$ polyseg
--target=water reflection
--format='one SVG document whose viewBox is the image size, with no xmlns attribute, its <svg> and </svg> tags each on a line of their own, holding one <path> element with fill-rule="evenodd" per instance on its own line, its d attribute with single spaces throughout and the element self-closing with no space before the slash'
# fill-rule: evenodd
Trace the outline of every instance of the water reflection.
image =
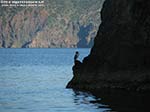
<svg viewBox="0 0 150 112">
<path fill-rule="evenodd" d="M 97 112 L 147 112 L 148 109 L 149 111 L 149 103 L 150 95 L 147 93 L 137 93 L 133 92 L 117 91 L 105 91 L 97 92 L 95 91 L 91 93 L 81 92 L 82 91 L 73 90 L 74 92 L 74 103 L 77 105 L 88 105 L 93 106 L 98 110 L 100 110 Z"/>
<path fill-rule="evenodd" d="M 108 105 L 103 104 L 96 101 L 100 101 L 101 99 L 94 96 L 90 93 L 78 91 L 79 90 L 73 90 L 74 94 L 74 103 L 77 105 L 81 105 L 79 106 L 84 107 L 88 105 L 89 108 L 93 108 L 91 112 L 96 112 L 94 111 L 99 112 L 109 112 L 111 110 Z"/>
</svg>

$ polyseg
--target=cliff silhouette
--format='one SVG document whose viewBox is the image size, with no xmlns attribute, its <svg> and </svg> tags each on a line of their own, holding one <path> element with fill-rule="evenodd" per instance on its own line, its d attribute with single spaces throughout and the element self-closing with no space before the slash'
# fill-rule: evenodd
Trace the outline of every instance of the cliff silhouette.
<svg viewBox="0 0 150 112">
<path fill-rule="evenodd" d="M 116 89 L 120 89 L 132 91 L 138 91 L 142 92 L 146 91 L 150 91 L 150 1 L 146 0 L 106 0 L 103 5 L 101 12 L 101 18 L 102 22 L 99 27 L 99 29 L 94 41 L 94 45 L 91 50 L 89 56 L 85 57 L 82 63 L 78 63 L 73 66 L 73 73 L 74 75 L 71 81 L 68 83 L 67 88 L 72 88 L 86 90 Z"/>
</svg>

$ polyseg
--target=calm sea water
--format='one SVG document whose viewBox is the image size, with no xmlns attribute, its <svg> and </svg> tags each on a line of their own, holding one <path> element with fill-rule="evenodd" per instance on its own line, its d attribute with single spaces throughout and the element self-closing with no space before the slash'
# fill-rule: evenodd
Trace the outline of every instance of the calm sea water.
<svg viewBox="0 0 150 112">
<path fill-rule="evenodd" d="M 80 51 L 80 60 L 89 54 L 90 49 L 0 49 L 0 112 L 102 112 L 106 110 L 110 110 L 107 105 L 101 104 L 94 104 L 89 102 L 96 99 L 90 94 L 82 92 L 76 91 L 71 90 L 73 89 L 66 89 L 65 87 L 68 82 L 72 77 L 72 73 L 73 57 L 76 50 Z M 99 105 L 103 108 L 98 108 Z"/>
<path fill-rule="evenodd" d="M 107 112 L 148 112 L 149 108 L 149 99 L 149 95 L 133 93 L 119 92 L 100 92 L 92 94 L 73 90 L 71 89 L 66 89 L 65 87 L 72 77 L 72 71 L 73 59 L 75 51 L 78 50 L 80 53 L 80 61 L 84 57 L 88 55 L 91 49 L 0 49 L 0 112 Z"/>
</svg>

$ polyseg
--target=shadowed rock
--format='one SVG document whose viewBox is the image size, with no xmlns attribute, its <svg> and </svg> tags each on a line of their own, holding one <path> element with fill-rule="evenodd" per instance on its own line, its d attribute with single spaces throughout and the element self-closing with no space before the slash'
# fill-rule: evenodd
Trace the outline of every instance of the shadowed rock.
<svg viewBox="0 0 150 112">
<path fill-rule="evenodd" d="M 94 45 L 91 51 L 90 55 L 83 60 L 82 67 L 78 67 L 73 69 L 74 75 L 73 79 L 69 83 L 67 87 L 78 88 L 76 89 L 92 90 L 94 89 L 99 90 L 104 88 L 111 89 L 120 89 L 138 91 L 149 91 L 150 89 L 150 31 L 150 1 L 146 0 L 106 0 L 103 5 L 103 7 L 101 12 L 101 16 L 102 22 L 100 26 L 96 37 L 94 41 Z"/>
</svg>

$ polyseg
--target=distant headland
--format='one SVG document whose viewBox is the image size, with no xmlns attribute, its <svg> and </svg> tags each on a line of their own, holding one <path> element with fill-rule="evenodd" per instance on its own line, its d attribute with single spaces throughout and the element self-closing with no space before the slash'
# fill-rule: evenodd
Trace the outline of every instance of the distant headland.
<svg viewBox="0 0 150 112">
<path fill-rule="evenodd" d="M 29 7 L 9 6 L 5 7 L 0 4 L 0 48 L 82 48 L 91 48 L 93 45 L 93 39 L 97 33 L 98 27 L 100 23 L 100 15 L 99 13 L 102 7 L 103 1 L 105 0 L 44 0 L 44 6 L 42 7 Z M 32 0 L 33 2 L 36 0 Z"/>
</svg>

